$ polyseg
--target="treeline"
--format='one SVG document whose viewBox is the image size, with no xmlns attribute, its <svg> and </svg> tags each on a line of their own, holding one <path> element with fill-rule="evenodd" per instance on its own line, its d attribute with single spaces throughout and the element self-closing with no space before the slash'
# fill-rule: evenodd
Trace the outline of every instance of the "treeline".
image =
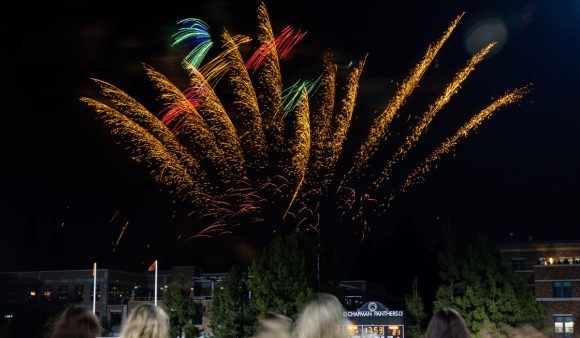
<svg viewBox="0 0 580 338">
<path fill-rule="evenodd" d="M 473 244 L 464 249 L 460 249 L 448 235 L 438 253 L 439 273 L 440 282 L 432 305 L 434 312 L 447 307 L 451 307 L 459 311 L 463 316 L 470 330 L 475 337 L 486 336 L 499 337 L 512 336 L 506 332 L 513 332 L 514 328 L 525 327 L 527 334 L 543 326 L 543 311 L 531 290 L 519 276 L 512 270 L 511 266 L 501 264 L 499 252 L 493 242 L 483 235 Z M 408 337 L 420 337 L 427 317 L 416 280 L 412 284 L 412 290 L 405 297 L 408 319 Z"/>
</svg>

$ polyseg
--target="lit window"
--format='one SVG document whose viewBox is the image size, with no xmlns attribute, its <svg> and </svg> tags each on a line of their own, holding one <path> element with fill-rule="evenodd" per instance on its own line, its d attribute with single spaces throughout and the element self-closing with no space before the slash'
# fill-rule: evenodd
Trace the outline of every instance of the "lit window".
<svg viewBox="0 0 580 338">
<path fill-rule="evenodd" d="M 100 289 L 100 285 L 97 285 L 97 297 L 96 295 L 97 301 L 100 301 L 101 297 Z M 93 301 L 93 286 L 91 286 L 91 290 L 90 301 Z"/>
<path fill-rule="evenodd" d="M 559 337 L 572 337 L 574 330 L 574 320 L 572 316 L 570 315 L 566 315 L 562 316 L 554 316 L 554 331 L 557 335 Z"/>
<path fill-rule="evenodd" d="M 553 282 L 553 297 L 556 298 L 570 298 L 571 296 L 571 282 L 569 281 L 560 281 L 556 282 Z"/>
<path fill-rule="evenodd" d="M 558 264 L 571 264 L 573 260 L 573 258 L 571 257 L 559 257 Z"/>
<path fill-rule="evenodd" d="M 84 285 L 75 285 L 74 288 L 74 295 L 75 301 L 77 301 L 82 302 L 84 299 Z"/>
<path fill-rule="evenodd" d="M 43 295 L 45 298 L 49 298 L 52 297 L 52 287 L 50 286 L 45 286 L 43 289 Z"/>
<path fill-rule="evenodd" d="M 29 296 L 31 297 L 35 297 L 36 295 L 36 291 L 31 291 L 33 290 L 29 291 Z"/>
<path fill-rule="evenodd" d="M 580 264 L 580 256 L 576 256 L 574 259 L 574 264 Z"/>
<path fill-rule="evenodd" d="M 516 271 L 521 271 L 526 269 L 525 259 L 521 258 L 513 258 L 512 261 L 512 266 L 515 272 Z"/>
<path fill-rule="evenodd" d="M 546 264 L 546 259 L 544 257 L 540 257 L 539 259 L 538 257 L 538 263 L 536 264 L 541 265 L 546 265 L 547 263 Z"/>
</svg>

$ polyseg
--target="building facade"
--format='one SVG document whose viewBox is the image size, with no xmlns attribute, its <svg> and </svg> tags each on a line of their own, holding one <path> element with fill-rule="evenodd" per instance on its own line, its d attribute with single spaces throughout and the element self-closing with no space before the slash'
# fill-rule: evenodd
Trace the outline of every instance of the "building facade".
<svg viewBox="0 0 580 338">
<path fill-rule="evenodd" d="M 500 253 L 503 264 L 510 265 L 527 283 L 534 292 L 537 301 L 543 306 L 546 320 L 551 326 L 555 337 L 569 337 L 580 338 L 580 241 L 529 241 L 525 242 L 504 243 L 500 245 Z"/>
<path fill-rule="evenodd" d="M 37 308 L 46 308 L 46 316 L 54 316 L 49 312 L 73 303 L 93 307 L 93 277 L 91 269 L 82 270 L 0 272 L 0 314 L 4 320 L 11 320 L 18 311 L 24 307 Z M 153 303 L 155 283 L 153 273 L 134 273 L 109 269 L 97 269 L 95 311 L 105 329 L 111 332 L 119 332 L 122 322 L 133 308 L 143 303 Z M 163 295 L 174 277 L 178 275 L 192 282 L 192 296 L 197 300 L 207 305 L 212 298 L 207 296 L 216 288 L 220 280 L 216 274 L 209 274 L 204 278 L 200 271 L 192 266 L 188 267 L 175 267 L 170 270 L 158 270 L 158 302 L 162 303 Z M 211 283 L 204 283 L 207 279 Z"/>
</svg>

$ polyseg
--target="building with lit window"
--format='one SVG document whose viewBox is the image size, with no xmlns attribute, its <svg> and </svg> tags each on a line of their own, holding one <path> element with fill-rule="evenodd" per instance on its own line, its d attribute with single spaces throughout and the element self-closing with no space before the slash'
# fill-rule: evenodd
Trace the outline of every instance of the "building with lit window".
<svg viewBox="0 0 580 338">
<path fill-rule="evenodd" d="M 556 337 L 580 337 L 580 241 L 529 241 L 523 242 L 504 243 L 500 245 L 500 253 L 503 264 L 510 265 L 527 283 L 529 287 L 533 289 L 537 301 L 541 303 L 544 309 L 546 321 L 553 325 L 553 331 Z"/>
<path fill-rule="evenodd" d="M 86 270 L 31 271 L 15 272 L 0 272 L 0 314 L 6 319 L 13 319 L 14 313 L 24 306 L 50 308 L 45 305 L 52 305 L 51 309 L 58 308 L 58 304 L 64 305 L 74 303 L 92 307 L 93 301 L 93 277 L 91 268 Z M 154 302 L 154 280 L 153 273 L 147 273 L 141 274 L 109 269 L 98 269 L 97 274 L 96 301 L 96 313 L 101 321 L 103 327 L 113 332 L 119 332 L 122 321 L 131 309 L 144 302 L 150 303 Z M 162 301 L 163 294 L 171 282 L 172 277 L 178 274 L 186 278 L 193 279 L 196 272 L 195 267 L 175 267 L 170 270 L 158 270 L 158 300 Z M 200 288 L 199 293 L 206 292 Z"/>
</svg>

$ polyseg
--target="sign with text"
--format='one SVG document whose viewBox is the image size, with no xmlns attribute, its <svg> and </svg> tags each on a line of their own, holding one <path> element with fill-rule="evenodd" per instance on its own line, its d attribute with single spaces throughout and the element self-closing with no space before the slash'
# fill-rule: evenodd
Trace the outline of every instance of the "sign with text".
<svg viewBox="0 0 580 338">
<path fill-rule="evenodd" d="M 372 301 L 365 303 L 362 307 L 355 311 L 345 311 L 344 316 L 352 323 L 346 327 L 349 337 L 354 338 L 404 338 L 404 311 L 400 310 L 392 310 L 384 306 L 382 303 Z"/>
</svg>

